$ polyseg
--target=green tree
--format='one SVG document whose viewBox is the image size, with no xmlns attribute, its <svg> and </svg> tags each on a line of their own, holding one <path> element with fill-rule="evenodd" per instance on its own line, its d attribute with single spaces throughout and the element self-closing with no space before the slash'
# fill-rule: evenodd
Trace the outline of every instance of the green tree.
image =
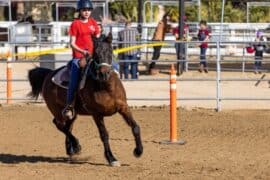
<svg viewBox="0 0 270 180">
<path fill-rule="evenodd" d="M 118 2 L 114 2 L 110 3 L 109 8 L 111 15 L 113 20 L 116 20 L 116 17 L 120 16 L 124 16 L 126 19 L 127 20 L 137 21 L 137 9 L 138 3 L 137 5 L 137 0 L 128 0 L 130 1 Z"/>
<path fill-rule="evenodd" d="M 110 3 L 110 12 L 113 19 L 118 16 L 124 16 L 127 20 L 137 21 L 137 8 L 138 0 L 126 0 L 128 1 L 114 2 Z M 237 1 L 237 3 L 233 0 L 226 0 L 224 15 L 224 22 L 246 22 L 246 3 L 242 1 L 241 2 Z M 221 18 L 222 6 L 222 0 L 201 0 L 202 4 L 201 5 L 201 19 L 207 20 L 209 22 L 220 22 Z M 250 22 L 263 22 L 265 23 L 270 21 L 270 7 L 251 7 L 250 10 Z M 193 21 L 194 22 L 198 21 L 198 7 L 195 5 L 185 6 L 185 13 L 189 21 Z M 174 21 L 178 21 L 178 3 L 176 3 L 175 6 L 165 6 L 165 10 L 171 12 L 172 18 Z M 145 8 L 146 8 L 145 12 L 146 22 L 149 22 L 151 18 L 150 15 L 151 15 L 150 4 L 148 3 Z M 158 21 L 157 16 L 158 18 L 158 7 L 154 5 L 153 9 L 152 16 L 153 21 Z"/>
<path fill-rule="evenodd" d="M 250 22 L 256 22 L 265 23 L 270 22 L 270 7 L 251 7 L 249 12 L 250 12 L 249 16 Z"/>
<path fill-rule="evenodd" d="M 245 11 L 243 11 L 239 9 L 234 8 L 231 2 L 228 2 L 225 7 L 224 16 L 224 22 L 243 22 L 244 18 L 245 20 L 245 15 L 246 15 Z"/>
<path fill-rule="evenodd" d="M 209 22 L 219 22 L 221 17 L 221 13 L 222 3 L 220 0 L 216 1 L 218 0 L 203 0 L 202 3 L 202 19 L 207 20 Z"/>
</svg>

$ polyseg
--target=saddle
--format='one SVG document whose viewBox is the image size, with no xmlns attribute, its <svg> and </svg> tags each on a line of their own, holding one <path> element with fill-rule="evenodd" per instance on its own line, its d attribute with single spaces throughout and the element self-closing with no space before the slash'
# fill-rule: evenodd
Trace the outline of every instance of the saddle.
<svg viewBox="0 0 270 180">
<path fill-rule="evenodd" d="M 58 86 L 65 89 L 68 89 L 69 79 L 70 81 L 70 74 L 71 76 L 70 70 L 68 66 L 63 66 L 65 67 L 59 68 L 61 69 L 57 72 L 56 73 L 52 78 L 52 82 Z M 80 89 L 84 88 L 85 82 L 85 80 L 81 80 L 79 85 L 79 89 Z"/>
<path fill-rule="evenodd" d="M 69 80 L 70 76 L 70 71 L 68 67 L 66 66 L 64 67 L 62 67 L 52 78 L 52 82 L 56 84 L 58 86 L 65 89 L 68 89 Z"/>
</svg>

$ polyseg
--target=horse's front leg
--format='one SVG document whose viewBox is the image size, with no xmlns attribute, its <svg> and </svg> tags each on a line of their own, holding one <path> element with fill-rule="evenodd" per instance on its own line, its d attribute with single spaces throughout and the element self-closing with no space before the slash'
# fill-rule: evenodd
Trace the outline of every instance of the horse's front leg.
<svg viewBox="0 0 270 180">
<path fill-rule="evenodd" d="M 104 153 L 107 160 L 111 166 L 120 166 L 120 164 L 117 160 L 113 155 L 111 151 L 111 149 L 109 143 L 109 136 L 104 123 L 104 117 L 99 115 L 94 115 L 96 116 L 93 116 L 95 122 L 98 128 L 100 135 L 100 137 L 103 143 L 104 147 Z"/>
<path fill-rule="evenodd" d="M 56 126 L 58 130 L 62 131 L 66 136 L 66 140 L 65 143 L 66 147 L 66 151 L 67 155 L 72 156 L 76 154 L 79 154 L 81 150 L 81 147 L 79 141 L 72 133 L 72 127 L 75 119 L 69 120 L 60 120 L 55 118 L 54 117 L 53 122 Z"/>
<path fill-rule="evenodd" d="M 140 157 L 142 155 L 143 151 L 143 147 L 141 139 L 140 130 L 140 128 L 134 119 L 131 112 L 130 111 L 127 105 L 126 106 L 122 106 L 122 107 L 119 112 L 123 117 L 127 124 L 132 128 L 132 132 L 134 136 L 136 144 L 136 148 L 134 150 L 134 154 L 136 157 Z"/>
</svg>

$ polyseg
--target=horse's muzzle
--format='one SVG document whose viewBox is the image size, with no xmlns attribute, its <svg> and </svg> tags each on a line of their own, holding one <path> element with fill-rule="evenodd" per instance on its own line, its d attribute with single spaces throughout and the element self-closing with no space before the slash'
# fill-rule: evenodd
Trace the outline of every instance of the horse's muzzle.
<svg viewBox="0 0 270 180">
<path fill-rule="evenodd" d="M 112 71 L 111 70 L 111 66 L 107 65 L 101 65 L 99 69 L 97 74 L 97 78 L 98 80 L 102 80 L 104 81 L 108 80 Z"/>
</svg>

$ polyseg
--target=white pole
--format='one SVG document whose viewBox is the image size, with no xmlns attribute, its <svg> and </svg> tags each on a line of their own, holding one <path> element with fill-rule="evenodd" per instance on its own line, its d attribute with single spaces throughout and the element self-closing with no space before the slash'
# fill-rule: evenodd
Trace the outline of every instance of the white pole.
<svg viewBox="0 0 270 180">
<path fill-rule="evenodd" d="M 225 0 L 223 0 L 222 3 L 222 10 L 221 19 L 220 28 L 219 41 L 221 41 L 223 30 L 224 16 L 225 4 Z"/>
<path fill-rule="evenodd" d="M 220 67 L 221 55 L 220 43 L 222 40 L 223 27 L 224 17 L 225 1 L 226 0 L 223 0 L 222 3 L 222 12 L 221 17 L 220 30 L 219 39 L 217 43 L 217 65 L 216 69 L 217 67 L 216 81 L 217 85 L 216 90 L 217 90 L 216 95 L 217 96 L 216 99 L 216 109 L 218 112 L 221 111 L 221 105 L 220 101 L 221 91 L 220 81 L 221 73 L 221 65 Z"/>
<path fill-rule="evenodd" d="M 220 96 L 221 95 L 220 84 L 221 72 L 220 74 L 221 69 L 220 64 L 220 55 L 221 57 L 220 50 L 220 42 L 217 42 L 216 46 L 217 50 L 216 55 L 217 55 L 216 70 L 217 70 L 216 77 L 216 111 L 219 112 L 221 111 Z"/>
</svg>

